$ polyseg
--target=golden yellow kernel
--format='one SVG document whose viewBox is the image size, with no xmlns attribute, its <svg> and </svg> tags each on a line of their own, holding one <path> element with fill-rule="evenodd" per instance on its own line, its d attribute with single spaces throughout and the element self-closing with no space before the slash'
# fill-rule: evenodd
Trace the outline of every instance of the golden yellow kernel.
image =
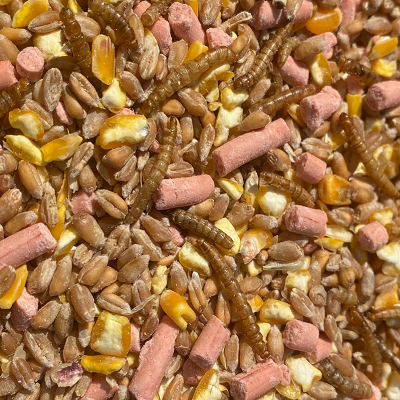
<svg viewBox="0 0 400 400">
<path fill-rule="evenodd" d="M 82 141 L 82 137 L 78 135 L 70 134 L 57 139 L 55 139 L 46 144 L 42 146 L 40 150 L 42 151 L 45 162 L 62 161 L 67 159 L 71 157 Z"/>
<path fill-rule="evenodd" d="M 349 113 L 348 111 L 348 113 L 350 117 L 355 116 L 361 117 L 362 107 L 361 109 L 362 103 L 362 95 L 360 94 L 355 95 L 349 94 L 346 95 L 346 99 L 348 106 Z"/>
<path fill-rule="evenodd" d="M 115 77 L 115 48 L 109 36 L 102 35 L 98 35 L 93 39 L 92 46 L 92 71 L 95 76 L 102 82 L 108 86 Z"/>
<path fill-rule="evenodd" d="M 31 21 L 35 18 L 49 9 L 49 4 L 47 0 L 27 0 L 22 6 L 13 16 L 12 25 L 13 28 L 19 28 L 28 26 Z"/>
<path fill-rule="evenodd" d="M 240 246 L 240 239 L 234 227 L 231 223 L 227 218 L 223 218 L 217 221 L 216 221 L 214 225 L 219 229 L 225 233 L 233 240 L 234 244 L 232 248 L 230 249 L 226 249 L 223 247 L 217 244 L 216 245 L 221 252 L 228 255 L 234 256 L 239 252 Z"/>
<path fill-rule="evenodd" d="M 111 356 L 99 355 L 92 356 L 84 355 L 81 359 L 81 364 L 83 369 L 89 372 L 103 374 L 108 375 L 121 369 L 126 362 L 125 358 Z"/>
<path fill-rule="evenodd" d="M 306 27 L 308 31 L 317 35 L 327 32 L 334 32 L 338 28 L 342 21 L 342 14 L 339 8 L 333 9 L 334 10 L 324 9 L 319 7 L 317 11 L 313 17 L 307 22 Z"/>
<path fill-rule="evenodd" d="M 65 219 L 66 209 L 65 205 L 61 205 L 58 209 L 58 220 L 57 224 L 53 227 L 50 227 L 49 229 L 53 237 L 58 241 L 65 227 Z"/>
<path fill-rule="evenodd" d="M 10 309 L 14 303 L 21 295 L 25 286 L 26 281 L 28 276 L 27 266 L 25 264 L 16 269 L 16 276 L 14 281 L 10 288 L 0 297 L 0 309 Z"/>
<path fill-rule="evenodd" d="M 36 165 L 40 166 L 44 166 L 48 163 L 44 159 L 43 153 L 41 151 L 31 140 L 26 137 L 22 135 L 7 135 L 5 138 L 11 150 L 15 155 L 24 160 Z"/>
<path fill-rule="evenodd" d="M 202 44 L 202 43 L 199 39 L 191 44 L 186 55 L 184 62 L 192 61 L 200 55 L 208 50 L 208 47 Z M 196 2 L 197 4 L 197 0 L 195 0 Z"/>
<path fill-rule="evenodd" d="M 332 80 L 332 76 L 330 67 L 328 62 L 323 54 L 321 52 L 315 56 L 308 57 L 306 60 L 307 65 L 314 82 L 316 84 L 320 87 L 323 87 L 331 84 Z"/>
<path fill-rule="evenodd" d="M 9 112 L 9 121 L 11 126 L 16 129 L 20 129 L 24 135 L 30 139 L 37 140 L 43 139 L 44 131 L 40 116 L 33 111 L 29 110 L 21 110 L 17 108 Z"/>
<path fill-rule="evenodd" d="M 323 203 L 331 205 L 347 205 L 351 204 L 350 193 L 350 183 L 346 180 L 338 175 L 330 174 L 326 174 L 318 184 L 318 194 L 319 198 Z"/>
<path fill-rule="evenodd" d="M 61 233 L 60 238 L 58 241 L 58 243 L 53 256 L 57 257 L 68 253 L 72 248 L 79 240 L 80 238 L 73 228 L 72 227 L 68 227 Z"/>
</svg>

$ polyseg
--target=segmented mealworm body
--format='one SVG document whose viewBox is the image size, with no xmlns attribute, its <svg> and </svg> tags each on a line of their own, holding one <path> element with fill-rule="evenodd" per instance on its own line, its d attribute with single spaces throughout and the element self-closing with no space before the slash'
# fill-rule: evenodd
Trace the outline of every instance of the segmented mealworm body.
<svg viewBox="0 0 400 400">
<path fill-rule="evenodd" d="M 242 322 L 244 329 L 246 335 L 254 347 L 255 351 L 263 358 L 267 358 L 269 355 L 259 327 L 256 322 L 257 320 L 245 296 L 241 290 L 238 282 L 234 276 L 232 271 L 226 263 L 216 248 L 203 239 L 197 240 L 197 245 L 202 251 L 215 271 L 219 279 L 224 286 L 227 298 L 230 300 L 237 310 L 238 315 Z"/>
<path fill-rule="evenodd" d="M 357 304 L 358 300 L 358 298 L 357 293 L 351 290 L 344 288 L 340 286 L 336 288 L 332 288 L 331 291 L 333 293 L 336 300 L 343 304 L 353 306 Z"/>
<path fill-rule="evenodd" d="M 267 114 L 271 116 L 273 115 L 287 105 L 294 103 L 299 103 L 302 99 L 311 95 L 317 92 L 318 88 L 312 84 L 300 86 L 289 89 L 279 93 L 264 100 L 260 102 L 255 104 L 249 109 L 250 113 L 260 110 Z"/>
<path fill-rule="evenodd" d="M 172 221 L 181 226 L 192 231 L 208 240 L 220 245 L 225 248 L 228 249 L 232 248 L 234 244 L 233 240 L 225 233 L 213 225 L 208 221 L 194 214 L 178 209 L 171 214 Z"/>
<path fill-rule="evenodd" d="M 384 345 L 383 342 L 376 338 L 376 341 L 378 345 L 380 351 L 383 357 L 384 358 L 390 362 L 396 369 L 400 371 L 400 358 Z"/>
<path fill-rule="evenodd" d="M 354 324 L 363 338 L 366 344 L 366 349 L 370 357 L 374 373 L 374 381 L 379 383 L 382 376 L 382 357 L 377 343 L 371 329 L 366 321 L 363 316 L 359 313 L 355 307 L 351 307 L 349 308 L 351 319 Z"/>
<path fill-rule="evenodd" d="M 141 19 L 142 24 L 146 27 L 150 26 L 161 16 L 166 16 L 168 12 L 169 6 L 172 4 L 173 0 L 159 0 L 158 2 L 152 3 L 150 7 L 142 14 Z"/>
<path fill-rule="evenodd" d="M 33 90 L 34 84 L 26 78 L 21 78 L 20 80 L 1 92 L 0 93 L 0 118 L 2 117 L 19 104 L 25 94 L 26 94 Z"/>
<path fill-rule="evenodd" d="M 400 197 L 400 193 L 391 181 L 386 176 L 383 169 L 379 167 L 377 162 L 367 147 L 364 140 L 360 136 L 349 117 L 346 113 L 342 113 L 339 118 L 340 123 L 345 132 L 347 138 L 350 146 L 356 151 L 360 159 L 363 163 L 368 174 L 380 190 L 391 197 L 398 198 Z"/>
<path fill-rule="evenodd" d="M 298 37 L 297 36 L 293 36 L 285 40 L 285 41 L 281 47 L 278 51 L 277 56 L 277 65 L 278 67 L 282 67 L 286 62 L 289 56 L 297 47 L 300 43 L 300 41 Z"/>
<path fill-rule="evenodd" d="M 371 321 L 383 320 L 388 319 L 400 319 L 400 307 L 385 307 L 380 309 L 379 309 L 370 314 L 369 315 L 369 319 L 371 319 Z"/>
<path fill-rule="evenodd" d="M 298 184 L 283 177 L 279 175 L 269 172 L 262 172 L 261 177 L 266 183 L 274 187 L 282 190 L 290 194 L 291 194 L 293 200 L 297 203 L 310 208 L 315 208 L 315 204 L 313 199 L 309 193 L 302 187 Z"/>
<path fill-rule="evenodd" d="M 163 141 L 162 149 L 154 166 L 150 177 L 146 179 L 127 215 L 124 222 L 128 224 L 134 224 L 140 217 L 147 206 L 158 186 L 159 186 L 167 171 L 168 166 L 171 162 L 172 154 L 175 143 L 177 132 L 177 122 L 176 118 L 171 118 L 168 123 L 168 126 L 165 133 Z"/>
<path fill-rule="evenodd" d="M 336 368 L 334 364 L 330 358 L 326 358 L 320 362 L 318 367 L 322 373 L 326 381 L 336 388 L 340 393 L 350 396 L 354 398 L 362 398 L 369 399 L 373 394 L 371 386 L 367 384 L 360 382 L 356 382 L 348 378 L 343 376 L 341 372 Z"/>
<path fill-rule="evenodd" d="M 240 77 L 233 82 L 235 89 L 243 87 L 246 88 L 251 88 L 263 75 L 267 69 L 273 57 L 278 50 L 286 39 L 291 34 L 294 23 L 295 22 L 291 21 L 286 26 L 279 29 L 265 45 L 257 56 L 256 60 L 248 72 Z"/>
<path fill-rule="evenodd" d="M 175 70 L 168 74 L 164 81 L 160 82 L 155 88 L 148 98 L 143 104 L 140 110 L 141 115 L 149 116 L 153 110 L 159 110 L 162 103 L 183 87 L 189 85 L 193 80 L 197 78 L 215 64 L 219 62 L 233 62 L 236 56 L 231 50 L 225 47 L 221 47 L 216 49 L 210 50 L 198 56 L 195 60 L 189 61 L 185 63 Z"/>
<path fill-rule="evenodd" d="M 91 4 L 91 10 L 96 14 L 103 18 L 106 23 L 121 34 L 125 40 L 125 42 L 130 50 L 136 50 L 138 46 L 135 36 L 135 34 L 127 19 L 122 15 L 110 4 L 103 0 L 94 0 Z"/>
<path fill-rule="evenodd" d="M 345 72 L 359 79 L 363 83 L 367 86 L 369 86 L 375 83 L 381 82 L 382 78 L 377 74 L 375 72 L 354 60 L 346 58 L 343 56 L 341 56 L 337 64 L 340 71 Z"/>
<path fill-rule="evenodd" d="M 64 7 L 59 13 L 60 19 L 64 26 L 63 30 L 64 34 L 68 41 L 72 49 L 72 53 L 78 64 L 83 74 L 88 78 L 93 76 L 92 69 L 92 56 L 90 48 L 83 35 L 79 23 L 77 22 L 71 9 Z"/>
</svg>

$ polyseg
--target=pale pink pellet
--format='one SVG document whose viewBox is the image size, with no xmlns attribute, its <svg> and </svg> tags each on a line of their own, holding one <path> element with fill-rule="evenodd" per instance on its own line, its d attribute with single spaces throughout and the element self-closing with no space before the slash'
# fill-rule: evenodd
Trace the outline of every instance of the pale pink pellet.
<svg viewBox="0 0 400 400">
<path fill-rule="evenodd" d="M 388 233 L 384 226 L 377 221 L 368 224 L 358 230 L 356 236 L 358 242 L 363 250 L 370 252 L 374 252 L 378 250 L 382 247 L 388 243 L 389 237 Z"/>
<path fill-rule="evenodd" d="M 30 327 L 31 321 L 36 314 L 38 310 L 39 300 L 36 296 L 32 295 L 24 288 L 22 293 L 18 299 L 16 300 L 11 309 L 11 320 L 16 330 L 21 331 L 25 331 Z"/>
<path fill-rule="evenodd" d="M 287 60 L 283 66 L 279 69 L 282 79 L 288 84 L 293 87 L 297 86 L 306 85 L 309 79 L 309 71 L 307 67 L 304 63 L 297 61 L 290 55 Z"/>
<path fill-rule="evenodd" d="M 184 379 L 184 383 L 188 385 L 197 385 L 200 381 L 206 371 L 199 366 L 193 361 L 189 358 L 188 358 L 183 365 L 182 370 L 182 374 Z"/>
<path fill-rule="evenodd" d="M 324 177 L 327 164 L 317 157 L 310 153 L 306 152 L 297 157 L 295 164 L 296 166 L 296 175 L 301 179 L 309 183 L 316 184 Z"/>
<path fill-rule="evenodd" d="M 367 104 L 372 110 L 377 111 L 383 110 L 391 107 L 400 106 L 400 81 L 387 81 L 374 84 L 369 88 L 367 94 L 365 98 Z"/>
<path fill-rule="evenodd" d="M 7 61 L 0 61 L 0 91 L 1 91 L 11 86 L 18 81 L 15 74 L 15 70 L 13 65 L 12 65 L 10 61 L 6 60 Z"/>
<path fill-rule="evenodd" d="M 94 215 L 96 211 L 96 206 L 98 202 L 97 197 L 94 193 L 88 194 L 82 189 L 76 193 L 72 196 L 71 201 L 72 207 L 72 211 L 74 214 L 81 213 L 86 213 L 92 215 Z"/>
<path fill-rule="evenodd" d="M 326 232 L 326 225 L 328 221 L 327 215 L 324 211 L 303 206 L 297 205 L 293 205 L 286 211 L 285 216 L 285 221 L 286 227 L 289 232 L 300 234 L 305 236 L 320 237 L 324 236 Z"/>
<path fill-rule="evenodd" d="M 302 353 L 305 358 L 312 364 L 314 364 L 326 358 L 331 354 L 332 350 L 332 343 L 328 337 L 324 334 L 321 334 L 318 339 L 317 345 L 315 349 L 311 352 L 306 352 Z"/>
<path fill-rule="evenodd" d="M 21 77 L 25 77 L 34 82 L 39 81 L 42 75 L 45 61 L 42 52 L 36 47 L 25 47 L 18 55 L 16 61 L 16 68 L 17 72 Z"/>
<path fill-rule="evenodd" d="M 220 47 L 231 47 L 233 43 L 233 39 L 219 27 L 215 27 L 217 28 L 211 28 L 207 29 L 206 33 L 208 42 L 208 46 L 212 49 Z"/>
<path fill-rule="evenodd" d="M 140 336 L 141 326 L 131 321 L 130 326 L 131 324 L 131 342 L 130 351 L 133 352 L 140 352 L 141 346 Z"/>
<path fill-rule="evenodd" d="M 112 397 L 118 389 L 118 385 L 116 382 L 114 386 L 110 386 L 109 381 L 105 375 L 101 374 L 92 374 L 92 380 L 84 396 L 78 399 L 83 400 L 106 400 Z"/>
<path fill-rule="evenodd" d="M 312 324 L 305 322 L 297 320 L 292 320 L 286 323 L 283 333 L 283 342 L 285 346 L 291 349 L 299 351 L 311 352 L 315 350 L 317 346 L 319 337 L 319 329 Z"/>
<path fill-rule="evenodd" d="M 60 122 L 66 125 L 72 125 L 74 121 L 73 119 L 68 113 L 63 102 L 60 100 L 55 109 L 55 113 Z"/>
</svg>

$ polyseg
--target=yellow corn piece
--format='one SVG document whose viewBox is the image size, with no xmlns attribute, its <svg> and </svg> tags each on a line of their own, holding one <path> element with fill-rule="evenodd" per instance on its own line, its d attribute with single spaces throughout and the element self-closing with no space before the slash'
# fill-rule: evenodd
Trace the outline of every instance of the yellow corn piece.
<svg viewBox="0 0 400 400">
<path fill-rule="evenodd" d="M 243 108 L 238 106 L 231 109 L 225 109 L 222 105 L 219 109 L 217 117 L 215 124 L 215 135 L 214 146 L 217 147 L 223 144 L 228 140 L 230 129 L 231 129 L 239 125 L 242 120 L 243 112 Z"/>
<path fill-rule="evenodd" d="M 371 69 L 379 75 L 386 78 L 389 78 L 396 72 L 397 68 L 397 61 L 393 60 L 392 61 L 384 59 L 376 59 L 371 62 Z"/>
<path fill-rule="evenodd" d="M 222 394 L 219 388 L 219 372 L 214 369 L 209 369 L 204 375 L 200 381 L 196 389 L 192 399 L 195 400 L 221 400 Z"/>
<path fill-rule="evenodd" d="M 57 195 L 57 207 L 61 207 L 65 200 L 68 196 L 68 189 L 69 191 L 68 185 L 67 170 L 64 175 L 63 181 L 60 189 Z"/>
<path fill-rule="evenodd" d="M 192 88 L 197 91 L 204 95 L 208 93 L 214 86 L 218 81 L 223 80 L 227 80 L 233 77 L 234 75 L 230 70 L 230 65 L 227 63 L 218 63 L 215 65 L 206 72 L 202 74 L 200 78 L 198 83 Z"/>
<path fill-rule="evenodd" d="M 243 200 L 252 205 L 255 210 L 255 213 L 257 213 L 259 208 L 257 200 L 258 184 L 258 177 L 256 173 L 250 173 L 247 178 L 245 182 L 244 189 Z"/>
<path fill-rule="evenodd" d="M 298 399 L 301 395 L 302 393 L 300 386 L 298 385 L 292 380 L 290 384 L 291 385 L 285 386 L 279 384 L 274 388 L 277 392 L 283 396 L 284 396 L 289 399 L 294 400 Z"/>
<path fill-rule="evenodd" d="M 102 311 L 97 319 L 92 331 L 91 336 L 90 347 L 97 352 L 106 355 L 122 357 L 129 353 L 130 345 L 130 339 L 131 331 L 129 319 L 125 316 L 115 315 L 107 311 Z"/>
<path fill-rule="evenodd" d="M 68 55 L 64 50 L 64 45 L 66 40 L 61 30 L 57 30 L 52 32 L 40 34 L 40 33 L 35 34 L 33 38 L 33 44 L 40 49 L 43 55 L 46 62 L 48 62 L 54 58 L 63 57 Z"/>
<path fill-rule="evenodd" d="M 110 356 L 98 355 L 92 356 L 84 355 L 81 359 L 81 365 L 83 369 L 89 372 L 103 374 L 108 375 L 119 370 L 124 366 L 125 362 L 125 358 Z"/>
<path fill-rule="evenodd" d="M 361 117 L 362 107 L 362 96 L 361 94 L 355 95 L 347 94 L 346 97 L 347 105 L 348 103 L 349 116 L 356 116 Z"/>
<path fill-rule="evenodd" d="M 227 218 L 223 218 L 217 221 L 216 221 L 214 225 L 219 229 L 225 233 L 233 240 L 234 244 L 232 248 L 230 249 L 226 249 L 221 246 L 217 244 L 216 245 L 221 252 L 228 255 L 233 256 L 234 256 L 239 253 L 240 245 L 240 239 L 235 229 L 231 223 Z"/>
<path fill-rule="evenodd" d="M 39 148 L 28 138 L 22 135 L 7 135 L 5 138 L 12 152 L 18 157 L 33 164 L 40 166 L 44 166 L 48 163 L 44 159 L 43 154 Z"/>
<path fill-rule="evenodd" d="M 301 114 L 300 105 L 298 104 L 293 103 L 287 106 L 286 105 L 286 109 L 289 114 L 298 125 L 303 128 L 306 128 L 307 126 L 303 119 Z"/>
<path fill-rule="evenodd" d="M 388 162 L 392 159 L 393 153 L 393 147 L 390 145 L 386 144 L 379 147 L 373 152 L 373 156 L 376 160 L 379 166 L 379 167 L 384 168 Z"/>
<path fill-rule="evenodd" d="M 259 320 L 256 322 L 260 329 L 260 331 L 263 337 L 263 340 L 266 341 L 267 339 L 268 333 L 270 332 L 271 328 L 271 324 L 267 322 L 264 322 L 260 320 Z"/>
<path fill-rule="evenodd" d="M 400 241 L 393 241 L 388 244 L 377 250 L 376 254 L 380 260 L 384 260 L 385 262 L 382 267 L 382 271 L 385 275 L 392 276 L 397 276 L 400 272 Z"/>
<path fill-rule="evenodd" d="M 241 197 L 244 191 L 243 187 L 238 183 L 236 181 L 225 178 L 216 178 L 217 182 L 220 188 L 222 188 L 232 199 L 237 200 Z"/>
<path fill-rule="evenodd" d="M 12 2 L 14 0 L 0 0 L 0 6 L 5 6 Z"/>
<path fill-rule="evenodd" d="M 279 189 L 275 188 L 271 186 L 263 185 L 258 189 L 257 196 L 257 200 L 258 204 L 264 212 L 265 214 L 270 215 L 277 217 L 281 216 L 288 205 L 290 201 L 290 195 L 286 193 Z"/>
<path fill-rule="evenodd" d="M 262 273 L 263 269 L 262 268 L 255 260 L 251 260 L 250 262 L 245 265 L 245 272 L 250 276 L 256 276 Z"/>
<path fill-rule="evenodd" d="M 197 40 L 192 43 L 189 48 L 185 58 L 184 62 L 192 61 L 193 60 L 201 54 L 207 51 L 208 47 L 203 44 L 200 40 Z M 197 4 L 197 0 L 195 0 L 196 2 Z"/>
<path fill-rule="evenodd" d="M 74 153 L 77 148 L 83 140 L 81 136 L 72 134 L 71 135 L 67 135 L 57 139 L 55 139 L 46 144 L 42 146 L 40 150 L 42 151 L 45 162 L 62 161 L 67 159 L 71 157 Z"/>
<path fill-rule="evenodd" d="M 313 241 L 324 249 L 331 251 L 334 251 L 342 247 L 343 247 L 344 241 L 339 239 L 329 238 L 320 238 Z"/>
<path fill-rule="evenodd" d="M 246 231 L 248 227 L 248 223 L 244 223 L 235 227 L 235 230 L 238 236 L 241 238 L 242 236 Z"/>
<path fill-rule="evenodd" d="M 300 269 L 302 270 L 290 271 L 289 271 L 285 280 L 285 285 L 288 290 L 295 288 L 301 289 L 304 293 L 308 293 L 308 284 L 311 279 L 311 275 L 309 271 L 305 269 Z"/>
<path fill-rule="evenodd" d="M 383 36 L 378 39 L 375 43 L 368 57 L 371 61 L 374 60 L 381 58 L 389 54 L 395 50 L 398 44 L 398 38 L 396 37 Z"/>
<path fill-rule="evenodd" d="M 342 14 L 339 8 L 332 10 L 324 9 L 319 7 L 317 11 L 305 26 L 308 31 L 317 35 L 327 32 L 334 32 L 338 28 L 342 21 Z"/>
<path fill-rule="evenodd" d="M 263 300 L 262 299 L 259 295 L 255 295 L 254 297 L 248 300 L 249 303 L 251 307 L 253 312 L 258 312 L 261 308 L 263 304 Z"/>
<path fill-rule="evenodd" d="M 323 178 L 318 184 L 318 195 L 320 200 L 326 204 L 333 205 L 347 205 L 351 204 L 350 193 L 350 183 L 346 180 L 338 175 L 330 174 L 326 174 Z"/>
<path fill-rule="evenodd" d="M 329 132 L 325 135 L 324 136 L 322 140 L 331 145 L 332 150 L 336 150 L 344 144 L 347 140 L 345 135 L 343 131 L 339 132 Z"/>
<path fill-rule="evenodd" d="M 326 229 L 326 233 L 325 236 L 330 238 L 337 239 L 341 240 L 347 243 L 351 242 L 354 236 L 353 233 L 352 233 L 345 228 L 341 226 L 335 225 L 327 225 Z"/>
<path fill-rule="evenodd" d="M 114 113 L 118 113 L 121 109 L 125 107 L 126 101 L 126 95 L 125 91 L 121 87 L 119 79 L 115 78 L 111 81 L 109 86 L 103 91 L 103 95 L 101 101 L 104 106 L 110 111 Z"/>
<path fill-rule="evenodd" d="M 369 220 L 370 223 L 377 221 L 382 225 L 384 226 L 388 224 L 392 221 L 394 214 L 392 209 L 388 207 L 384 209 L 376 212 L 370 215 Z"/>
<path fill-rule="evenodd" d="M 179 254 L 179 261 L 183 266 L 187 268 L 195 271 L 202 275 L 210 277 L 212 273 L 211 267 L 208 261 L 202 252 L 194 246 L 187 242 L 180 248 Z"/>
<path fill-rule="evenodd" d="M 196 321 L 196 314 L 181 295 L 171 290 L 166 290 L 161 294 L 160 301 L 160 305 L 165 313 L 178 325 L 180 329 L 184 330 L 187 328 L 187 324 Z"/>
<path fill-rule="evenodd" d="M 400 373 L 396 371 L 393 371 L 390 375 L 388 381 L 387 387 L 385 393 L 386 396 L 388 400 L 396 400 L 399 398 L 400 388 Z"/>
<path fill-rule="evenodd" d="M 129 352 L 126 358 L 128 362 L 129 366 L 129 367 L 134 368 L 138 366 L 139 364 L 139 353 L 137 353 Z"/>
<path fill-rule="evenodd" d="M 218 85 L 217 82 L 205 97 L 205 98 L 209 104 L 210 103 L 218 101 L 220 94 Z"/>
<path fill-rule="evenodd" d="M 28 110 L 21 110 L 17 108 L 9 112 L 9 121 L 11 126 L 16 129 L 20 129 L 24 135 L 30 139 L 36 140 L 40 140 L 44 135 L 44 131 L 42 123 L 40 117 L 34 111 Z"/>
<path fill-rule="evenodd" d="M 56 248 L 54 254 L 55 258 L 60 256 L 68 253 L 72 248 L 79 240 L 80 238 L 73 228 L 69 227 L 62 232 Z"/>
<path fill-rule="evenodd" d="M 399 300 L 397 292 L 398 290 L 398 286 L 396 283 L 391 289 L 383 292 L 377 295 L 375 299 L 373 307 L 376 309 L 393 306 L 397 304 L 398 304 Z"/>
<path fill-rule="evenodd" d="M 23 291 L 28 275 L 27 267 L 25 264 L 16 269 L 16 276 L 14 281 L 10 288 L 0 297 L 0 309 L 10 309 L 16 300 L 19 298 Z"/>
<path fill-rule="evenodd" d="M 168 277 L 168 270 L 167 266 L 163 265 L 158 265 L 153 276 L 151 280 L 152 292 L 157 295 L 161 294 L 167 285 Z"/>
<path fill-rule="evenodd" d="M 279 300 L 271 299 L 267 299 L 264 303 L 260 310 L 259 316 L 262 321 L 274 324 L 282 324 L 286 323 L 291 320 L 295 319 L 293 312 L 289 304 Z"/>
<path fill-rule="evenodd" d="M 79 5 L 76 0 L 68 0 L 67 4 L 67 8 L 68 8 L 72 10 L 74 14 L 78 13 L 83 12 L 83 10 Z"/>
<path fill-rule="evenodd" d="M 102 82 L 108 86 L 115 77 L 115 48 L 109 36 L 102 35 L 98 35 L 93 39 L 92 46 L 92 71 L 95 76 Z"/>
<path fill-rule="evenodd" d="M 126 145 L 132 145 L 143 141 L 149 133 L 149 126 L 145 117 L 141 115 L 117 115 L 108 119 L 102 126 L 100 130 L 99 140 L 102 148 L 107 150 Z"/>
<path fill-rule="evenodd" d="M 243 235 L 241 239 L 240 246 L 240 252 L 243 258 L 243 262 L 246 264 L 253 260 L 256 256 L 262 249 L 270 247 L 273 234 L 269 230 L 265 229 L 248 229 Z"/>
<path fill-rule="evenodd" d="M 332 81 L 332 76 L 330 67 L 328 62 L 321 52 L 313 57 L 306 58 L 306 62 L 311 75 L 315 84 L 316 84 L 320 87 L 322 87 L 330 85 Z"/>
<path fill-rule="evenodd" d="M 49 7 L 49 4 L 47 0 L 27 0 L 22 6 L 13 16 L 12 25 L 13 28 L 19 28 L 28 26 L 31 21 L 38 16 L 44 12 L 48 11 Z"/>
<path fill-rule="evenodd" d="M 38 216 L 37 223 L 42 222 L 43 222 L 43 221 L 40 215 L 40 205 L 37 203 L 33 204 L 29 209 L 29 211 L 34 211 L 37 216 Z"/>
<path fill-rule="evenodd" d="M 247 89 L 243 88 L 240 88 L 236 90 L 234 90 L 232 86 L 227 86 L 222 90 L 221 95 L 221 100 L 222 104 L 225 109 L 231 109 L 241 105 L 243 103 L 248 99 L 249 95 Z"/>
<path fill-rule="evenodd" d="M 319 381 L 322 377 L 322 373 L 305 359 L 305 358 L 300 355 L 298 356 L 288 357 L 285 362 L 286 366 L 289 368 L 291 377 L 297 384 L 301 386 L 303 392 L 308 392 L 313 386 L 315 382 Z"/>
<path fill-rule="evenodd" d="M 57 223 L 54 227 L 50 227 L 49 229 L 53 237 L 58 241 L 60 238 L 62 232 L 63 232 L 65 225 L 65 217 L 66 209 L 65 205 L 60 205 L 62 206 L 58 208 L 58 216 L 59 218 Z"/>
<path fill-rule="evenodd" d="M 392 179 L 396 177 L 399 174 L 400 170 L 399 164 L 396 163 L 392 161 L 389 161 L 386 165 L 384 169 L 384 172 L 386 176 L 390 179 Z"/>
<path fill-rule="evenodd" d="M 198 0 L 185 0 L 185 4 L 189 5 L 192 9 L 196 16 L 198 16 Z M 186 63 L 186 60 L 185 61 Z"/>
</svg>

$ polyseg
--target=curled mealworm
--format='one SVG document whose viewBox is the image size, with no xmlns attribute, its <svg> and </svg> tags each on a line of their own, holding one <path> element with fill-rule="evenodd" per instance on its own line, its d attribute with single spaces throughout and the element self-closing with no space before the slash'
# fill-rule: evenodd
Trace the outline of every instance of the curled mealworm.
<svg viewBox="0 0 400 400">
<path fill-rule="evenodd" d="M 192 231 L 208 240 L 220 245 L 225 248 L 228 249 L 232 248 L 234 244 L 233 240 L 225 233 L 216 227 L 206 220 L 194 214 L 178 209 L 171 214 L 172 221 L 181 226 Z"/>
<path fill-rule="evenodd" d="M 358 312 L 356 308 L 352 306 L 349 309 L 352 322 L 353 322 L 358 329 L 366 344 L 366 348 L 371 360 L 374 373 L 374 381 L 379 382 L 382 376 L 382 357 L 377 343 L 371 329 L 363 316 Z"/>
<path fill-rule="evenodd" d="M 201 54 L 195 60 L 189 61 L 170 73 L 163 81 L 158 84 L 148 98 L 143 104 L 140 110 L 140 113 L 146 116 L 150 115 L 153 110 L 158 110 L 162 103 L 180 89 L 185 86 L 189 85 L 193 80 L 197 78 L 215 64 L 219 62 L 232 62 L 236 56 L 231 50 L 225 47 L 221 47 Z"/>
<path fill-rule="evenodd" d="M 356 382 L 348 378 L 343 376 L 341 372 L 336 368 L 334 364 L 330 358 L 326 358 L 319 363 L 319 368 L 327 382 L 334 386 L 338 391 L 346 395 L 351 396 L 355 398 L 362 398 L 369 399 L 373 394 L 371 386 L 367 384 L 360 382 Z"/>
<path fill-rule="evenodd" d="M 147 206 L 152 196 L 164 177 L 171 161 L 173 148 L 174 148 L 177 132 L 177 119 L 172 117 L 169 121 L 164 137 L 162 149 L 154 166 L 151 174 L 149 178 L 145 180 L 144 185 L 141 187 L 137 196 L 125 219 L 125 223 L 129 224 L 136 223 Z"/>
<path fill-rule="evenodd" d="M 367 147 L 365 141 L 361 138 L 347 113 L 342 113 L 339 118 L 340 123 L 345 132 L 347 138 L 350 146 L 356 151 L 360 159 L 363 163 L 368 174 L 380 190 L 391 197 L 398 198 L 400 197 L 400 193 L 390 180 L 386 176 L 383 169 L 379 167 L 377 162 L 370 151 Z"/>
<path fill-rule="evenodd" d="M 253 345 L 256 352 L 263 358 L 265 358 L 269 356 L 266 345 L 264 341 L 259 327 L 256 322 L 256 318 L 245 296 L 241 290 L 238 282 L 234 276 L 232 271 L 226 263 L 216 248 L 203 239 L 199 239 L 196 244 L 202 251 L 212 266 L 221 282 L 224 286 L 227 298 L 230 300 L 237 310 L 238 315 L 242 322 L 244 329 L 246 335 Z"/>
<path fill-rule="evenodd" d="M 282 67 L 286 62 L 292 51 L 294 51 L 300 43 L 300 40 L 296 35 L 285 40 L 283 44 L 279 50 L 278 49 L 277 60 L 277 65 L 278 67 Z"/>
<path fill-rule="evenodd" d="M 0 117 L 2 117 L 19 104 L 23 96 L 33 90 L 34 84 L 26 78 L 21 78 L 20 80 L 1 92 L 0 93 Z"/>
<path fill-rule="evenodd" d="M 249 109 L 250 113 L 260 110 L 267 114 L 271 116 L 273 115 L 287 105 L 300 102 L 304 98 L 309 96 L 317 92 L 318 88 L 312 84 L 300 86 L 286 90 L 270 97 L 260 102 L 255 104 Z"/>
<path fill-rule="evenodd" d="M 400 307 L 385 307 L 375 311 L 368 316 L 371 321 L 383 320 L 390 319 L 400 319 Z"/>
<path fill-rule="evenodd" d="M 161 16 L 163 16 L 167 15 L 169 6 L 172 4 L 173 0 L 161 0 L 154 3 L 152 3 L 150 7 L 142 14 L 141 18 L 142 24 L 146 27 L 153 25 L 156 20 Z"/>
<path fill-rule="evenodd" d="M 302 187 L 298 184 L 294 182 L 284 178 L 279 175 L 273 173 L 267 172 L 261 172 L 261 178 L 268 184 L 284 191 L 290 194 L 295 202 L 310 208 L 314 208 L 315 204 L 310 194 Z"/>
<path fill-rule="evenodd" d="M 382 81 L 381 77 L 370 69 L 361 64 L 354 60 L 346 58 L 343 56 L 341 56 L 337 64 L 339 69 L 340 70 L 349 74 L 350 75 L 354 76 L 367 86 L 377 83 Z"/>
</svg>

